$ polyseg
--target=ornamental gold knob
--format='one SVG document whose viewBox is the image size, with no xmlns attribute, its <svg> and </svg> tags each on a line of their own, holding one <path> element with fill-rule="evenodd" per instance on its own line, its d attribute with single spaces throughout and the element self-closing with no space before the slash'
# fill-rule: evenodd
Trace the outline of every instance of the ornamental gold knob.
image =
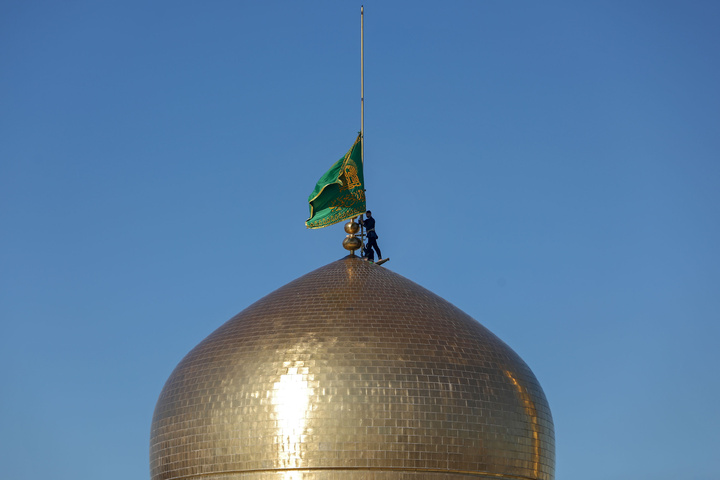
<svg viewBox="0 0 720 480">
<path fill-rule="evenodd" d="M 352 251 L 356 250 L 360 248 L 362 244 L 360 239 L 352 235 L 348 235 L 342 242 L 343 247 L 347 250 Z"/>
<path fill-rule="evenodd" d="M 355 234 L 359 231 L 359 224 L 355 222 L 351 221 L 347 223 L 346 223 L 344 227 L 346 233 L 354 235 Z"/>
</svg>

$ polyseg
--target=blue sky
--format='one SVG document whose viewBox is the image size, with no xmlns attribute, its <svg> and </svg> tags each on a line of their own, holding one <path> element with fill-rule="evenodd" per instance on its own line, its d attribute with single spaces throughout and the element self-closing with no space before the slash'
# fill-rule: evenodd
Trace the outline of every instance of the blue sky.
<svg viewBox="0 0 720 480">
<path fill-rule="evenodd" d="M 532 368 L 545 390 L 556 421 L 557 480 L 622 478 L 710 480 L 719 478 L 720 316 L 720 3 L 709 1 L 502 2 L 498 1 L 404 2 L 365 2 L 366 189 L 388 268 L 434 291 L 476 318 L 516 350 Z M 343 1 L 308 2 L 95 2 L 5 1 L 0 4 L 0 360 L 4 366 L 0 374 L 0 459 L 6 479 L 148 478 L 149 429 L 155 401 L 172 369 L 194 345 L 240 310 L 293 279 L 343 256 L 341 226 L 306 231 L 307 198 L 319 176 L 350 147 L 360 127 L 359 3 Z"/>
</svg>

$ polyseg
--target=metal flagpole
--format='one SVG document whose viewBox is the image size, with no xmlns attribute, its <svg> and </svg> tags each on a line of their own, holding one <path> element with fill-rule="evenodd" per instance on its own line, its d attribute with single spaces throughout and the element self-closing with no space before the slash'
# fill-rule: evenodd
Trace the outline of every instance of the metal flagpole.
<svg viewBox="0 0 720 480">
<path fill-rule="evenodd" d="M 361 154 L 361 158 L 364 166 L 364 120 L 364 8 L 365 7 L 361 6 L 361 148 L 362 146 Z"/>
<path fill-rule="evenodd" d="M 364 170 L 364 155 L 365 151 L 364 142 L 364 6 L 361 4 L 361 129 L 360 133 L 361 149 L 361 160 Z M 365 238 L 364 224 L 361 222 L 361 257 L 364 256 Z"/>
</svg>

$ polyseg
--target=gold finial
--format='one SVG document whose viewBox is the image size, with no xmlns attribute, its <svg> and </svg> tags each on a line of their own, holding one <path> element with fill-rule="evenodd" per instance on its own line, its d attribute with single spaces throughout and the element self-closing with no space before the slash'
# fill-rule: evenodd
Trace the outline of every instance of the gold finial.
<svg viewBox="0 0 720 480">
<path fill-rule="evenodd" d="M 346 233 L 354 235 L 355 234 L 359 231 L 359 224 L 351 220 L 351 221 L 345 224 L 344 228 Z"/>
<path fill-rule="evenodd" d="M 354 235 L 359 231 L 360 227 L 358 223 L 354 222 L 353 219 L 345 224 L 344 228 L 346 233 L 348 233 L 342 244 L 345 249 L 353 252 L 358 249 L 361 248 L 362 244 L 361 240 Z"/>
</svg>

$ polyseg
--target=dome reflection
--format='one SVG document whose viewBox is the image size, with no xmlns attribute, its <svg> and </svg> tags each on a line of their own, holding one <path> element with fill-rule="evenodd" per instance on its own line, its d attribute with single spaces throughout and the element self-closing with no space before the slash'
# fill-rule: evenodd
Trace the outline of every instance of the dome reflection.
<svg viewBox="0 0 720 480">
<path fill-rule="evenodd" d="M 281 375 L 279 381 L 274 383 L 271 397 L 277 420 L 277 444 L 280 448 L 278 454 L 284 467 L 301 467 L 302 451 L 302 437 L 306 427 L 307 413 L 312 389 L 308 387 L 307 374 L 303 373 L 302 362 L 298 362 L 298 365 L 288 368 L 286 374 Z"/>
</svg>

